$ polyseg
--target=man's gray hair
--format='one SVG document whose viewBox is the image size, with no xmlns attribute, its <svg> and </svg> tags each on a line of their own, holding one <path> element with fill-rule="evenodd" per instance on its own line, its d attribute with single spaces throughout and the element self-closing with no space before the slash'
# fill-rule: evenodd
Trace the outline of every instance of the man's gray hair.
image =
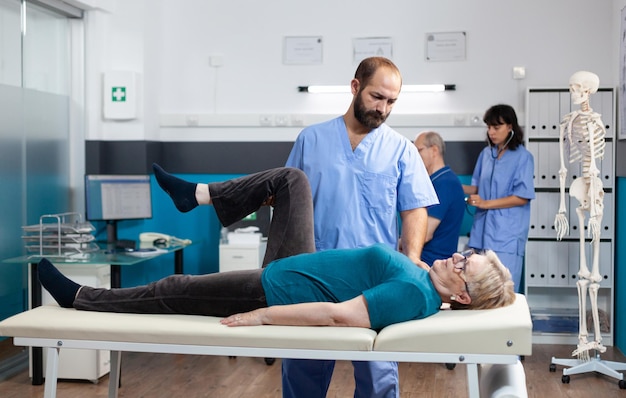
<svg viewBox="0 0 626 398">
<path fill-rule="evenodd" d="M 443 139 L 439 133 L 432 131 L 427 131 L 420 134 L 424 134 L 424 145 L 428 147 L 436 146 L 438 148 L 441 155 L 443 158 L 445 155 L 445 143 Z"/>
</svg>

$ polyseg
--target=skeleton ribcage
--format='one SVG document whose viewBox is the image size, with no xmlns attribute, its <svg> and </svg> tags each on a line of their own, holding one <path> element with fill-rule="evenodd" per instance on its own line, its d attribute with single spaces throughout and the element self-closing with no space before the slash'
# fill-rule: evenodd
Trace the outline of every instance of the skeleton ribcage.
<svg viewBox="0 0 626 398">
<path fill-rule="evenodd" d="M 604 157 L 605 141 L 605 131 L 602 125 L 599 114 L 594 113 L 592 114 L 570 114 L 569 117 L 575 117 L 570 131 L 564 138 L 566 149 L 569 153 L 569 163 L 583 162 L 583 176 L 587 176 L 589 165 L 593 159 L 600 159 Z M 587 126 L 590 121 L 594 130 L 590 133 Z M 590 139 L 593 143 L 593 154 L 591 151 Z"/>
</svg>

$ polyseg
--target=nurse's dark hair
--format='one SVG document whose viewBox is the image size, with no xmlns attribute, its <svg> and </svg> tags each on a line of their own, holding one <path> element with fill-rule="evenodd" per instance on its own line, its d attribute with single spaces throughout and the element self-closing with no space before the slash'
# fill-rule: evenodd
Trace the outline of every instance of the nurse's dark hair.
<svg viewBox="0 0 626 398">
<path fill-rule="evenodd" d="M 490 126 L 505 124 L 510 124 L 513 135 L 506 138 L 507 140 L 510 138 L 507 148 L 514 151 L 519 146 L 524 144 L 524 132 L 522 128 L 519 124 L 515 110 L 511 106 L 504 104 L 499 104 L 491 107 L 485 112 L 483 119 L 484 123 Z M 487 140 L 492 145 L 494 144 L 492 143 L 487 134 Z"/>
<path fill-rule="evenodd" d="M 367 86 L 370 82 L 373 76 L 378 69 L 382 67 L 385 67 L 396 73 L 401 76 L 400 72 L 397 66 L 390 60 L 384 57 L 370 57 L 362 60 L 356 70 L 354 78 L 360 81 L 361 89 Z"/>
</svg>

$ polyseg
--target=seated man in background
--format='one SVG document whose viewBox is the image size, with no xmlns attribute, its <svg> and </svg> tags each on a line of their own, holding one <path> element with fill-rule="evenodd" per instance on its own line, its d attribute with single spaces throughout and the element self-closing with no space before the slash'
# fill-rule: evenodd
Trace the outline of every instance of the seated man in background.
<svg viewBox="0 0 626 398">
<path fill-rule="evenodd" d="M 422 251 L 421 260 L 430 267 L 436 259 L 447 258 L 457 251 L 459 236 L 465 209 L 465 197 L 461 183 L 458 177 L 444 161 L 445 151 L 445 142 L 437 132 L 427 131 L 419 134 L 414 142 L 426 168 L 439 199 L 439 204 L 427 207 L 428 216 L 426 242 Z"/>
</svg>

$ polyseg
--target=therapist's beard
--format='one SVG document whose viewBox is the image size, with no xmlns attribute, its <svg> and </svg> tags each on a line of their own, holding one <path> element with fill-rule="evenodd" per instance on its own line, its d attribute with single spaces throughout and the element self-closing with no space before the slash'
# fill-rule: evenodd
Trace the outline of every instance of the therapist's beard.
<svg viewBox="0 0 626 398">
<path fill-rule="evenodd" d="M 355 100 L 354 107 L 354 115 L 357 121 L 358 121 L 364 126 L 371 129 L 375 129 L 379 127 L 384 123 L 389 115 L 389 113 L 383 114 L 375 110 L 368 111 L 363 104 L 361 97 L 361 92 L 359 92 Z"/>
</svg>

